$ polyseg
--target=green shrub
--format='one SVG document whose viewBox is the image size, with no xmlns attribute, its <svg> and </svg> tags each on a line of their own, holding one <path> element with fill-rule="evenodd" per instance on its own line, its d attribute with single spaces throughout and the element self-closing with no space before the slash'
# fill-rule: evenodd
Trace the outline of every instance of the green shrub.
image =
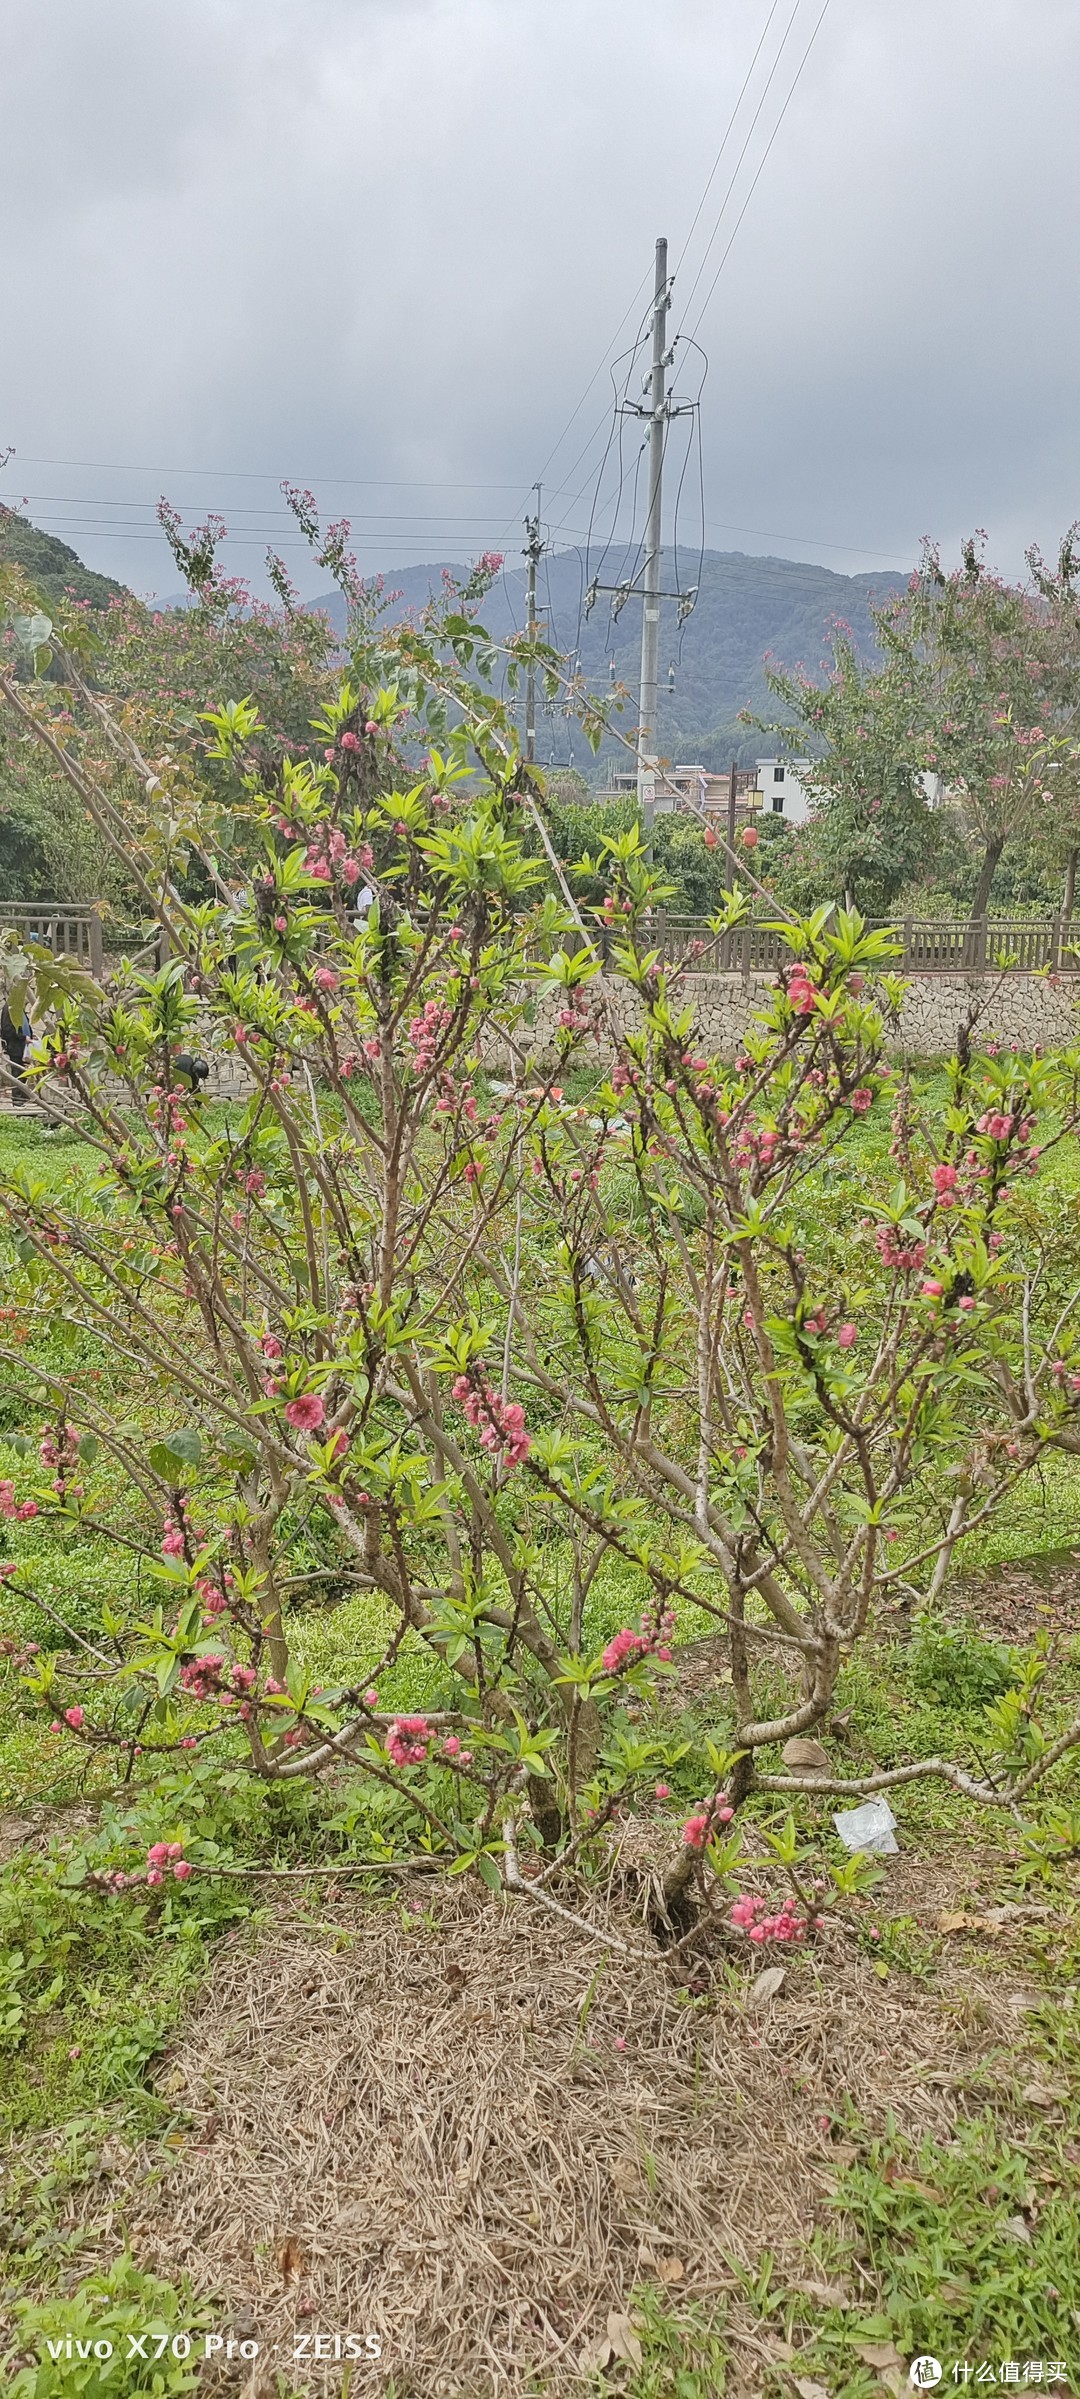
<svg viewBox="0 0 1080 2399">
<path fill-rule="evenodd" d="M 89 2276 L 75 2294 L 51 2301 L 17 2301 L 14 2311 L 17 2348 L 34 2358 L 20 2367 L 9 2387 L 13 2399 L 145 2399 L 177 2399 L 195 2388 L 204 2341 L 205 2303 L 194 2299 L 186 2282 L 175 2288 L 139 2270 L 126 2252 L 102 2273 Z"/>
</svg>

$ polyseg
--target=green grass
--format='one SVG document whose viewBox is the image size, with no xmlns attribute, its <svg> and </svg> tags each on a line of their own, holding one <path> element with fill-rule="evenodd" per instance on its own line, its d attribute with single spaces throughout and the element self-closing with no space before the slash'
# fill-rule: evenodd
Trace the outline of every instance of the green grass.
<svg viewBox="0 0 1080 2399">
<path fill-rule="evenodd" d="M 181 1775 L 137 1760 L 128 1791 L 100 1806 L 117 1769 L 48 1731 L 48 1716 L 30 1706 L 13 1669 L 0 1660 L 0 1782 L 9 1806 L 81 1798 L 85 1805 L 58 1815 L 52 1853 L 25 1852 L 0 1874 L 0 2128 L 13 2160 L 5 2204 L 23 2226 L 8 2282 L 24 2297 L 56 2289 L 78 2261 L 77 2236 L 64 2228 L 66 2193 L 91 2173 L 105 2136 L 166 2141 L 174 2120 L 149 2071 L 211 1965 L 221 1933 L 264 1904 L 265 1886 L 195 1877 L 156 1904 L 97 1893 L 86 1873 L 132 1861 L 154 1838 L 177 1838 L 203 1859 L 299 1861 L 384 1851 L 383 1842 L 415 1838 L 397 1796 L 363 1781 L 269 1793 L 213 1752 Z M 994 2099 L 974 2106 L 949 2143 L 909 2151 L 895 2134 L 875 2141 L 856 2123 L 845 2126 L 859 2153 L 838 2184 L 835 2218 L 819 2238 L 821 2279 L 844 2279 L 855 2249 L 871 2278 L 857 2308 L 815 2310 L 762 2263 L 752 2297 L 761 2324 L 794 2341 L 801 2375 L 821 2381 L 832 2399 L 868 2399 L 879 2384 L 856 2346 L 869 2340 L 954 2354 L 1066 2356 L 1080 2293 L 1067 2198 L 1080 2163 L 1075 2097 L 1063 2122 L 1029 2121 Z M 1010 1651 L 965 1631 L 920 1627 L 910 1644 L 867 1645 L 844 1667 L 836 1705 L 855 1713 L 843 1760 L 855 1766 L 945 1750 L 973 1764 L 989 1739 L 986 1711 L 1016 1671 Z M 705 2399 L 741 2385 L 723 2305 L 677 2301 L 646 2286 L 632 2300 L 643 2363 L 622 2376 L 629 2399 Z M 4 1527 L 8 1553 L 31 1559 L 42 1594 L 70 1625 L 95 1631 L 104 1600 L 131 1602 L 131 1566 L 106 1540 L 43 1525 Z M 1080 1542 L 1080 1462 L 1054 1456 L 956 1556 L 964 1574 Z M 1026 1862 L 1061 1909 L 1061 1925 L 1032 1931 L 1028 1964 L 1047 1992 L 1043 2018 L 1024 2032 L 1033 2058 L 1076 2091 L 1078 1953 L 1062 1869 L 1049 1854 Z M 360 1680 L 371 1672 L 393 1625 L 388 1607 L 366 1596 L 293 1607 L 288 1628 L 297 1659 L 320 1681 Z M 665 1770 L 673 1819 L 708 1786 L 704 1737 L 727 1743 L 731 1701 L 722 1686 L 708 1701 L 665 1711 L 643 1728 L 686 1754 Z M 53 1188 L 97 1171 L 90 1145 L 0 1116 L 0 1166 L 19 1156 Z M 916 1782 L 894 1800 L 904 1849 L 934 1848 L 971 1821 L 967 1803 L 939 1785 Z M 876 1971 L 931 1984 L 938 1960 L 935 1935 L 881 1897 Z M 611 1560 L 589 1597 L 588 1640 L 596 1646 L 638 1616 L 647 1587 L 637 1570 Z M 386 1703 L 404 1709 L 433 1703 L 446 1688 L 445 1668 L 410 1634 L 379 1686 Z M 886 1111 L 855 1127 L 844 1175 L 877 1173 L 889 1148 Z M 5 1630 L 56 1648 L 65 1634 L 5 1589 Z M 798 1801 L 799 1835 L 839 1862 L 829 1802 Z M 125 2283 L 120 2267 L 102 2305 L 159 2304 L 139 2277 Z M 679 1600 L 679 1640 L 717 1629 L 707 1611 Z M 71 1362 L 61 1331 L 44 1336 L 36 1362 L 47 1370 Z M 751 1804 L 755 1819 L 778 1822 L 786 1806 L 765 1794 Z M 36 1467 L 7 1453 L 3 1469 L 29 1490 Z M 61 2386 L 40 2378 L 17 2386 L 26 2399 L 52 2399 Z M 81 2399 L 105 2399 L 141 2385 L 85 2384 Z M 765 2389 L 790 2399 L 790 2375 L 762 2368 Z M 0 1435 L 22 1423 L 20 1408 L 0 1400 Z M 1077 1182 L 1073 1152 L 1053 1162 L 1066 1190 Z M 1076 1776 L 1058 1778 L 1053 1805 L 1066 1812 Z M 565 1078 L 569 1095 L 587 1101 L 595 1078 Z M 778 1669 L 767 1702 L 785 1702 L 789 1688 Z M 318 1544 L 308 1533 L 297 1564 L 316 1564 Z M 1017 2216 L 1029 2226 L 1029 2241 L 1007 2228 Z"/>
<path fill-rule="evenodd" d="M 201 2344 L 197 2336 L 210 2328 L 208 2310 L 183 2277 L 171 2285 L 141 2270 L 124 2254 L 102 2272 L 90 2274 L 73 2294 L 41 2304 L 27 2299 L 17 2301 L 12 2314 L 17 2348 L 33 2357 L 6 2386 L 15 2399 L 179 2399 L 196 2388 Z M 89 2349 L 107 2344 L 107 2356 L 79 2358 L 79 2345 Z M 73 2356 L 49 2354 L 70 2340 Z"/>
</svg>

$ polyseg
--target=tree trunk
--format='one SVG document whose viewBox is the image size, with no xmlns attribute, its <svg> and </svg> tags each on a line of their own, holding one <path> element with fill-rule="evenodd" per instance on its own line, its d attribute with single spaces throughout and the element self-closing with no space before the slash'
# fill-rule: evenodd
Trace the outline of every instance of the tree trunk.
<svg viewBox="0 0 1080 2399">
<path fill-rule="evenodd" d="M 979 872 L 979 878 L 972 902 L 972 924 L 982 924 L 998 863 L 1006 843 L 1006 835 L 997 831 L 994 839 L 987 842 Z"/>
<path fill-rule="evenodd" d="M 999 833 L 987 841 L 977 886 L 972 905 L 970 922 L 973 928 L 986 917 L 993 878 L 1004 848 L 1005 836 Z"/>
<path fill-rule="evenodd" d="M 986 965 L 986 922 L 988 905 L 993 878 L 1004 847 L 1005 834 L 997 834 L 987 841 L 971 912 L 965 943 L 965 966 L 970 970 L 978 970 Z"/>
</svg>

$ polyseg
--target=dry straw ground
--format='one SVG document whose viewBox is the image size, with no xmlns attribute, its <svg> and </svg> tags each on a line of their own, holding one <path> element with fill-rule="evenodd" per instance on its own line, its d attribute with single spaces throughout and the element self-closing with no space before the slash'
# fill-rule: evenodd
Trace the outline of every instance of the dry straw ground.
<svg viewBox="0 0 1080 2399">
<path fill-rule="evenodd" d="M 92 2213 L 103 2257 L 129 2236 L 139 2263 L 170 2276 L 185 2268 L 279 2364 L 290 2358 L 295 2330 L 346 2328 L 382 2336 L 383 2366 L 359 2372 L 354 2394 L 393 2384 L 407 2399 L 496 2399 L 579 2390 L 582 2355 L 644 2277 L 698 2299 L 733 2288 L 732 2260 L 753 2266 L 767 2247 L 793 2281 L 821 2279 L 808 2247 L 843 2158 L 842 2120 L 849 2103 L 878 2131 L 890 2109 L 901 2129 L 947 2136 L 966 2087 L 997 2056 L 1006 2082 L 1022 2010 L 1038 1996 L 1024 1981 L 1019 1943 L 945 1942 L 939 1986 L 875 1974 L 873 1960 L 832 1927 L 815 1953 L 794 1959 L 781 1997 L 755 2008 L 747 1999 L 752 1966 L 734 1991 L 723 1976 L 696 2003 L 663 1960 L 644 1973 L 528 1907 L 425 1881 L 384 1902 L 325 1892 L 223 1945 L 212 1980 L 157 2077 L 185 2130 L 164 2172 L 161 2147 L 114 2156 L 104 2207 L 100 2185 Z M 959 1843 L 951 1862 L 892 1861 L 888 1905 L 936 1914 L 971 1900 L 980 1861 Z M 755 2389 L 775 2351 L 744 2301 L 730 2310 L 735 2391 Z M 339 2394 L 343 2368 L 292 2367 L 289 2388 Z M 871 2300 L 869 2275 L 851 2258 L 849 2293 Z M 250 2390 L 261 2399 L 280 2386 L 258 2368 Z"/>
</svg>

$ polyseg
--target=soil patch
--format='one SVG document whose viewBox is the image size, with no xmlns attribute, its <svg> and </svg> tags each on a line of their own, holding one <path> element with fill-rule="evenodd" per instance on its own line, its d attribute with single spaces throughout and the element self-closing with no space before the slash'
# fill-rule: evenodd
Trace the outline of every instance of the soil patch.
<svg viewBox="0 0 1080 2399">
<path fill-rule="evenodd" d="M 975 1623 L 984 1636 L 1025 1647 L 1040 1633 L 1047 1633 L 1054 1642 L 1080 1633 L 1080 1553 L 1074 1549 L 1050 1551 L 1030 1558 L 1006 1562 L 957 1581 L 951 1614 Z"/>
<path fill-rule="evenodd" d="M 581 2353 L 645 2276 L 699 2299 L 733 2286 L 732 2259 L 751 2267 L 768 2247 L 787 2276 L 815 2275 L 806 2245 L 827 2211 L 852 2106 L 870 2130 L 884 2131 L 888 2110 L 902 2130 L 944 2136 L 996 2053 L 1004 2088 L 1011 2084 L 1019 2018 L 1031 1996 L 1003 1966 L 1002 1943 L 985 1971 L 968 1942 L 948 1943 L 936 1989 L 894 1973 L 886 1983 L 837 1926 L 813 1953 L 791 1955 L 782 1995 L 754 2009 L 746 1977 L 691 1998 L 670 1965 L 638 1968 L 534 1910 L 443 1884 L 411 1902 L 333 1898 L 333 1919 L 284 1911 L 269 1932 L 230 1938 L 158 2080 L 184 2128 L 172 2153 L 160 2143 L 110 2160 L 104 2216 L 99 2185 L 87 2204 L 103 2257 L 129 2239 L 140 2264 L 226 2295 L 238 2324 L 256 2333 L 276 2368 L 290 2361 L 296 2332 L 349 2330 L 382 2338 L 379 2372 L 358 2369 L 357 2393 L 393 2377 L 400 2399 L 499 2399 L 578 2390 Z M 751 2385 L 761 2379 L 761 2329 L 736 2309 L 730 2321 Z M 342 2366 L 289 2365 L 290 2388 L 340 2393 Z M 855 2297 L 869 2278 L 853 2263 Z M 951 1897 L 966 1870 L 958 1852 Z"/>
</svg>

